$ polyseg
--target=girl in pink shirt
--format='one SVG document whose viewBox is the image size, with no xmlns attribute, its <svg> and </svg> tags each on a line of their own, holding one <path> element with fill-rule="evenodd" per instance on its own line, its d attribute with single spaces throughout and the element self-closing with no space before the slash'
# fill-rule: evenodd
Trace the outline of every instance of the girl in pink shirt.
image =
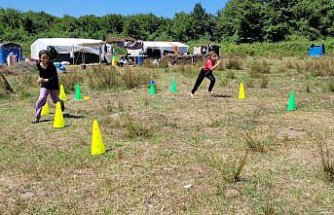
<svg viewBox="0 0 334 215">
<path fill-rule="evenodd" d="M 201 70 L 196 81 L 194 86 L 191 92 L 191 96 L 193 97 L 198 88 L 201 84 L 205 77 L 209 79 L 210 80 L 210 84 L 208 90 L 208 91 L 210 94 L 215 84 L 215 78 L 213 75 L 212 71 L 218 67 L 221 62 L 220 59 L 218 62 L 217 59 L 217 54 L 213 51 L 211 52 L 210 53 L 209 58 L 205 61 L 205 65 L 204 66 Z"/>
</svg>

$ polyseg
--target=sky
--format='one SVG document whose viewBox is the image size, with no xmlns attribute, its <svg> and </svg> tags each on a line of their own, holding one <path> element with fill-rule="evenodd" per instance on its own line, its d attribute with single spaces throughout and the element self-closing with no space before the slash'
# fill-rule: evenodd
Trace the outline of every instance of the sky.
<svg viewBox="0 0 334 215">
<path fill-rule="evenodd" d="M 130 15 L 140 13 L 147 13 L 152 12 L 154 15 L 172 18 L 175 13 L 183 11 L 188 13 L 193 10 L 195 4 L 200 2 L 207 12 L 214 14 L 219 10 L 223 8 L 228 0 L 125 0 L 52 0 L 0 0 L 0 7 L 5 8 L 13 8 L 25 12 L 31 10 L 36 12 L 41 11 L 60 17 L 66 14 L 72 16 L 76 17 L 93 14 L 97 16 L 102 16 L 108 14 L 115 14 Z"/>
</svg>

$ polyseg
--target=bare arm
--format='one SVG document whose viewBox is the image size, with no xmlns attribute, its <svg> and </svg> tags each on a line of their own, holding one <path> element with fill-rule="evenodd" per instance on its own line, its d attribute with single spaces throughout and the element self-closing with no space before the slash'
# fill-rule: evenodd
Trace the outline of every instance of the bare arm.
<svg viewBox="0 0 334 215">
<path fill-rule="evenodd" d="M 211 69 L 212 71 L 218 67 L 220 65 L 221 61 L 220 59 Z"/>
</svg>

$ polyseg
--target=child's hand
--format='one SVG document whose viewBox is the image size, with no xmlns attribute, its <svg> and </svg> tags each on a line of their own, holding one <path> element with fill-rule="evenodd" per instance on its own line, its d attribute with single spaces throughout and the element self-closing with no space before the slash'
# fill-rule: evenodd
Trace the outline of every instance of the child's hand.
<svg viewBox="0 0 334 215">
<path fill-rule="evenodd" d="M 37 80 L 38 83 L 41 84 L 43 80 L 40 76 Z"/>
</svg>

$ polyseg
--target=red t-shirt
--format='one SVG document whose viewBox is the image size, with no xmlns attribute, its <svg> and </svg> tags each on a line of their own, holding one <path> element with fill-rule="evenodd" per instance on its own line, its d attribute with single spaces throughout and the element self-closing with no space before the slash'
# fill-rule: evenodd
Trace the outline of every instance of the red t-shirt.
<svg viewBox="0 0 334 215">
<path fill-rule="evenodd" d="M 205 71 L 210 71 L 213 67 L 215 65 L 215 61 L 210 60 L 212 59 L 207 59 L 203 68 Z"/>
</svg>

